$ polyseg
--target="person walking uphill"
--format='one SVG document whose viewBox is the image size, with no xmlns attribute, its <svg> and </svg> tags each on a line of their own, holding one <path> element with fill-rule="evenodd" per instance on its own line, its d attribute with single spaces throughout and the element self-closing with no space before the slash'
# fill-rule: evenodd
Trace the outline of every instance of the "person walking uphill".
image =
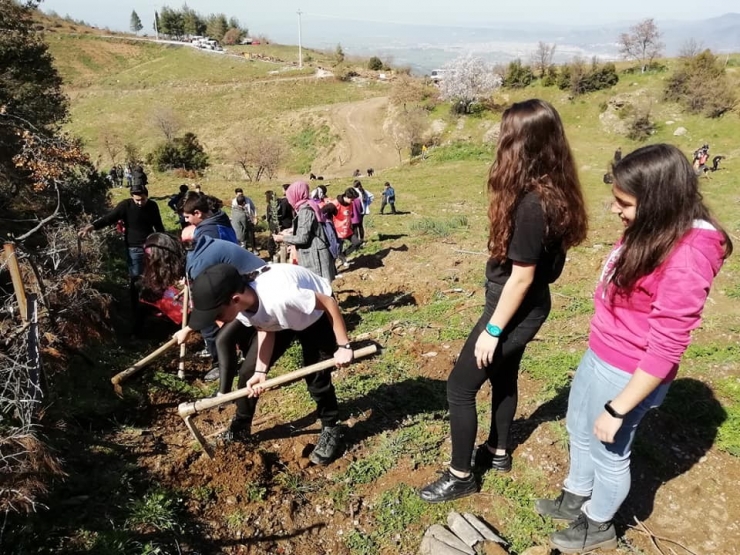
<svg viewBox="0 0 740 555">
<path fill-rule="evenodd" d="M 237 320 L 243 325 L 257 330 L 257 339 L 252 338 L 239 374 L 238 387 L 250 389 L 250 395 L 237 400 L 237 411 L 229 429 L 228 438 L 243 439 L 249 436 L 258 397 L 269 370 L 288 348 L 295 337 L 301 343 L 304 366 L 319 362 L 322 354 L 332 356 L 339 367 L 352 363 L 354 355 L 345 324 L 328 282 L 305 268 L 289 264 L 273 264 L 249 276 L 242 276 L 234 266 L 220 263 L 203 271 L 194 281 L 191 288 L 194 307 L 189 324 L 194 330 L 210 325 L 217 319 L 228 323 Z M 338 422 L 338 404 L 330 372 L 326 370 L 305 377 L 308 389 L 317 406 L 318 416 L 322 424 L 322 433 L 309 459 L 316 464 L 328 464 L 340 454 L 341 431 Z M 187 334 L 185 329 L 174 335 L 180 343 Z"/>
<path fill-rule="evenodd" d="M 475 469 L 491 469 L 503 472 L 511 470 L 512 460 L 508 451 L 508 435 L 517 407 L 517 375 L 526 346 L 533 339 L 548 316 L 551 304 L 549 284 L 558 278 L 564 266 L 567 249 L 582 242 L 587 234 L 587 215 L 575 164 L 559 115 L 549 103 L 536 99 L 513 104 L 503 115 L 495 161 L 489 173 L 489 229 L 486 298 L 483 314 L 469 336 L 449 377 L 447 385 L 452 445 L 452 458 L 450 466 L 439 479 L 423 488 L 419 494 L 426 502 L 439 503 L 475 493 L 478 487 L 470 467 L 477 431 L 476 394 L 486 381 L 491 382 L 492 394 L 491 426 L 487 441 L 478 447 L 473 456 Z"/>
<path fill-rule="evenodd" d="M 138 280 L 144 271 L 144 244 L 148 235 L 154 232 L 165 232 L 158 206 L 155 202 L 148 200 L 148 190 L 144 187 L 133 186 L 130 191 L 130 198 L 119 202 L 112 211 L 82 228 L 78 235 L 84 237 L 93 230 L 98 230 L 122 221 L 124 225 L 124 240 L 127 251 L 127 259 L 130 282 L 130 301 L 134 317 L 133 334 L 140 332 L 142 315 L 139 305 Z"/>
<path fill-rule="evenodd" d="M 612 212 L 619 216 L 626 230 L 605 263 L 594 297 L 595 312 L 590 325 L 589 346 L 575 374 L 570 391 L 566 420 L 570 441 L 570 469 L 558 499 L 536 501 L 537 513 L 572 522 L 569 527 L 550 536 L 550 544 L 563 553 L 581 553 L 602 547 L 617 548 L 617 537 L 612 519 L 631 490 L 630 455 L 636 429 L 647 411 L 660 405 L 678 370 L 680 360 L 691 340 L 690 333 L 699 326 L 712 282 L 732 250 L 730 238 L 703 204 L 696 177 L 689 161 L 675 146 L 660 144 L 639 148 L 613 166 L 614 179 Z"/>
<path fill-rule="evenodd" d="M 385 205 L 389 204 L 391 208 L 391 213 L 396 215 L 395 200 L 396 198 L 394 189 L 389 182 L 385 182 L 383 191 L 381 195 L 382 197 L 380 211 L 380 215 L 384 214 Z"/>
<path fill-rule="evenodd" d="M 330 244 L 324 229 L 326 218 L 319 208 L 317 203 L 309 198 L 309 185 L 305 182 L 294 182 L 286 192 L 286 196 L 291 206 L 297 215 L 294 221 L 292 234 L 275 235 L 274 239 L 277 243 L 284 242 L 297 248 L 299 264 L 325 279 L 330 283 L 336 278 L 335 260 L 330 250 Z"/>
</svg>

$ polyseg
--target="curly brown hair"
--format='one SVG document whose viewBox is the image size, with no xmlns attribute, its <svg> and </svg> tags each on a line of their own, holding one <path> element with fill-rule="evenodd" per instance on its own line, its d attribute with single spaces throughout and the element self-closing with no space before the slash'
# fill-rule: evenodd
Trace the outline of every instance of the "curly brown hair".
<svg viewBox="0 0 740 555">
<path fill-rule="evenodd" d="M 185 276 L 186 253 L 179 239 L 167 233 L 153 233 L 147 237 L 145 244 L 145 257 L 144 272 L 141 280 L 142 294 L 146 300 L 155 300 L 161 298 L 165 290 L 176 283 Z"/>
<path fill-rule="evenodd" d="M 533 99 L 513 104 L 503 114 L 495 161 L 490 169 L 488 182 L 489 200 L 489 232 L 488 247 L 491 257 L 501 263 L 506 262 L 508 249 L 512 236 L 517 205 L 528 192 L 535 192 L 539 198 L 545 217 L 545 244 L 560 243 L 565 250 L 584 241 L 587 233 L 587 214 L 575 163 L 559 114 L 551 104 L 539 99 Z"/>
</svg>

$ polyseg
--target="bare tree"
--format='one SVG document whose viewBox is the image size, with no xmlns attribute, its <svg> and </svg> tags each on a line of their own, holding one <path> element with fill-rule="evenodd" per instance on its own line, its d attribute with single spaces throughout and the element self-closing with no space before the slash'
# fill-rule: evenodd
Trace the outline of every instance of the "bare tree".
<svg viewBox="0 0 740 555">
<path fill-rule="evenodd" d="M 117 162 L 117 158 L 124 148 L 120 138 L 115 133 L 105 130 L 101 134 L 100 139 L 101 145 L 110 159 L 111 164 L 115 165 Z"/>
<path fill-rule="evenodd" d="M 532 55 L 532 65 L 540 74 L 540 78 L 544 78 L 545 75 L 548 69 L 552 64 L 556 48 L 556 44 L 549 45 L 543 41 L 539 41 L 536 51 Z"/>
<path fill-rule="evenodd" d="M 420 144 L 425 131 L 427 127 L 427 117 L 425 112 L 422 107 L 414 106 L 397 113 L 393 119 L 389 120 L 387 130 L 396 149 L 399 156 L 399 164 L 403 163 L 402 153 L 405 148 L 412 152 L 415 146 Z"/>
<path fill-rule="evenodd" d="M 236 143 L 233 149 L 232 161 L 244 171 L 246 178 L 250 181 L 258 181 L 263 177 L 270 179 L 274 178 L 285 156 L 285 145 L 279 137 L 266 135 L 256 132 L 247 132 Z"/>
<path fill-rule="evenodd" d="M 168 142 L 173 140 L 180 128 L 180 122 L 178 117 L 171 108 L 160 106 L 155 109 L 152 113 L 152 123 L 158 130 L 162 132 L 165 138 Z"/>
<path fill-rule="evenodd" d="M 691 38 L 682 43 L 679 53 L 680 57 L 686 59 L 693 59 L 700 53 L 704 50 L 703 45 L 699 42 L 692 38 Z"/>
<path fill-rule="evenodd" d="M 654 20 L 650 18 L 644 20 L 630 28 L 630 32 L 621 34 L 619 39 L 620 53 L 625 59 L 633 59 L 639 63 L 643 74 L 649 65 L 661 54 L 665 45 L 660 40 L 661 34 Z"/>
</svg>

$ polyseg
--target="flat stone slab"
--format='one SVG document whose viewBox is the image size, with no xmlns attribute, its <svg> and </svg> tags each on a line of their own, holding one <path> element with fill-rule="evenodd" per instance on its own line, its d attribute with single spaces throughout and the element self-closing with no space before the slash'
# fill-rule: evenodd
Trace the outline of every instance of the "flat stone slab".
<svg viewBox="0 0 740 555">
<path fill-rule="evenodd" d="M 430 536 L 439 541 L 448 545 L 458 551 L 470 555 L 476 555 L 475 550 L 466 544 L 452 532 L 443 526 L 436 524 L 430 527 L 426 532 L 425 536 Z"/>
<path fill-rule="evenodd" d="M 504 539 L 497 535 L 489 526 L 474 515 L 470 513 L 464 513 L 463 515 L 466 521 L 480 533 L 486 541 L 492 541 L 506 546 L 507 542 Z"/>
<path fill-rule="evenodd" d="M 460 551 L 452 547 L 445 543 L 438 540 L 430 535 L 425 535 L 423 539 L 417 555 L 464 555 L 465 552 Z"/>
<path fill-rule="evenodd" d="M 477 543 L 485 541 L 485 539 L 482 534 L 460 514 L 454 511 L 451 511 L 448 516 L 448 526 L 452 532 L 466 544 L 470 547 L 474 547 Z"/>
</svg>

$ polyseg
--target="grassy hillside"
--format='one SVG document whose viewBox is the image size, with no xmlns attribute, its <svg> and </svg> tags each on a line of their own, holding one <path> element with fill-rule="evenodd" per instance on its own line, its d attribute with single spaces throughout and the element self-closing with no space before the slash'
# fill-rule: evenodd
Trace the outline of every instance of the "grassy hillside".
<svg viewBox="0 0 740 555">
<path fill-rule="evenodd" d="M 114 133 L 124 142 L 133 142 L 144 154 L 162 139 L 160 131 L 151 124 L 153 111 L 161 107 L 169 107 L 179 118 L 182 130 L 196 133 L 217 163 L 228 158 L 230 147 L 246 129 L 279 128 L 288 142 L 303 131 L 304 125 L 293 116 L 294 112 L 321 106 L 370 98 L 385 93 L 385 86 L 373 83 L 359 85 L 312 77 L 315 68 L 307 66 L 301 70 L 294 66 L 249 59 L 243 57 L 199 51 L 188 46 L 165 45 L 126 38 L 108 38 L 92 35 L 75 35 L 55 33 L 46 36 L 56 64 L 66 83 L 65 89 L 71 100 L 69 131 L 83 138 L 90 153 L 104 165 L 111 163 L 104 156 L 100 138 L 103 133 Z M 293 155 L 299 159 L 305 154 L 296 150 Z"/>
<path fill-rule="evenodd" d="M 649 142 L 674 142 L 688 154 L 707 141 L 713 154 L 727 155 L 721 170 L 700 182 L 705 197 L 740 247 L 740 118 L 736 112 L 715 121 L 684 114 L 678 106 L 658 101 L 666 74 L 623 76 L 617 87 L 572 100 L 561 90 L 537 87 L 499 93 L 501 103 L 537 96 L 551 101 L 561 114 L 579 167 L 590 216 L 590 235 L 584 244 L 571 250 L 563 277 L 553 286 L 553 312 L 522 363 L 518 416 L 513 429 L 514 471 L 508 476 L 486 475 L 481 494 L 439 507 L 421 504 L 413 490 L 431 480 L 449 459 L 449 425 L 446 420 L 445 379 L 482 306 L 486 235 L 486 178 L 493 151 L 479 140 L 500 115 L 454 119 L 442 105 L 429 118 L 444 120 L 443 146 L 431 148 L 429 159 L 382 171 L 362 183 L 378 198 L 366 223 L 368 242 L 334 286 L 353 336 L 387 326 L 374 336 L 383 347 L 381 355 L 336 373 L 335 380 L 348 440 L 347 454 L 328 469 L 307 468 L 303 454 L 314 436 L 312 404 L 303 383 L 264 396 L 260 403 L 256 442 L 219 448 L 217 461 L 211 463 L 195 447 L 174 410 L 177 403 L 213 393 L 213 386 L 199 381 L 198 361 L 189 359 L 187 382 L 174 379 L 175 358 L 163 360 L 127 390 L 127 402 L 113 415 L 102 408 L 117 403 L 108 383 L 111 368 L 124 367 L 144 353 L 105 352 L 97 369 L 80 375 L 65 409 L 76 416 L 87 399 L 95 399 L 80 422 L 114 422 L 93 434 L 86 426 L 65 456 L 70 477 L 47 503 L 53 510 L 28 519 L 17 545 L 83 553 L 283 553 L 361 555 L 416 553 L 423 531 L 453 509 L 482 515 L 510 541 L 514 554 L 543 542 L 555 525 L 533 514 L 533 499 L 558 491 L 567 467 L 567 436 L 563 419 L 570 380 L 586 344 L 593 291 L 603 260 L 623 229 L 609 210 L 611 194 L 601 177 L 618 145 L 626 153 L 638 146 L 601 123 L 611 100 L 648 104 L 659 128 Z M 651 540 L 629 527 L 635 514 L 658 535 L 683 543 L 695 553 L 722 555 L 736 549 L 730 530 L 740 521 L 736 490 L 740 475 L 740 252 L 736 253 L 724 267 L 711 292 L 703 320 L 664 406 L 646 419 L 635 446 L 632 494 L 617 519 L 625 537 L 615 554 L 638 555 L 652 551 Z M 151 109 L 159 104 L 176 107 L 192 130 L 218 153 L 247 121 L 287 127 L 296 117 L 293 110 L 384 93 L 381 88 L 333 82 L 281 81 L 256 65 L 252 75 L 246 61 L 222 59 L 214 71 L 212 57 L 178 49 L 144 46 L 135 63 L 113 56 L 108 66 L 95 64 L 93 81 L 83 81 L 81 69 L 69 88 L 74 113 L 69 129 L 84 134 L 94 152 L 99 131 L 108 126 L 145 147 L 158 139 L 147 123 Z M 239 180 L 212 171 L 202 182 L 204 191 L 228 200 Z M 387 179 L 395 186 L 400 216 L 378 216 L 380 190 Z M 179 179 L 154 175 L 150 190 L 160 200 L 176 190 Z M 199 417 L 207 435 L 229 421 L 229 410 Z M 264 190 L 280 188 L 278 181 L 245 185 L 247 192 L 264 211 Z M 275 367 L 275 375 L 298 367 L 301 360 L 294 348 Z M 490 419 L 485 386 L 478 407 L 481 440 Z M 328 180 L 332 197 L 351 183 L 351 177 Z M 74 43 L 61 41 L 56 52 L 74 52 Z M 176 222 L 159 200 L 168 227 Z M 84 503 L 85 511 L 53 509 Z M 92 40 L 80 43 L 89 50 L 103 43 Z M 161 321 L 157 330 L 165 338 L 170 331 Z M 685 136 L 672 135 L 679 125 L 688 129 Z M 59 67 L 74 67 L 68 56 Z M 731 74 L 740 78 L 736 61 Z M 116 200 L 127 191 L 114 190 Z M 107 74 L 101 67 L 120 68 Z"/>
</svg>

